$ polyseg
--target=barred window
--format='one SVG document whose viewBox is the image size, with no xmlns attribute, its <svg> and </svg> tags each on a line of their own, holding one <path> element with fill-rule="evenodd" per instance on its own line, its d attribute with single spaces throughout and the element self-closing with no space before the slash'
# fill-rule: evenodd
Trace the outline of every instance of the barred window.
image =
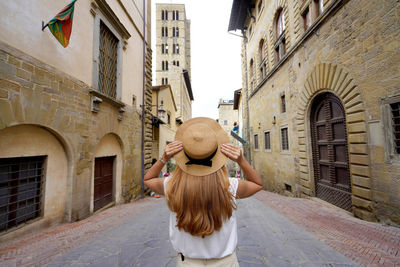
<svg viewBox="0 0 400 267">
<path fill-rule="evenodd" d="M 282 95 L 281 96 L 281 113 L 285 113 L 286 111 L 286 103 L 285 94 L 284 94 Z"/>
<path fill-rule="evenodd" d="M 265 150 L 269 150 L 271 149 L 270 136 L 270 132 L 266 132 L 265 131 L 264 136 Z"/>
<path fill-rule="evenodd" d="M 259 149 L 258 136 L 258 134 L 255 134 L 254 137 L 254 148 L 255 150 Z"/>
<path fill-rule="evenodd" d="M 117 58 L 118 40 L 115 36 L 107 27 L 102 21 L 100 24 L 100 38 L 99 51 L 100 49 L 99 58 L 99 74 L 98 87 L 99 91 L 112 98 L 116 98 L 117 76 Z"/>
<path fill-rule="evenodd" d="M 43 179 L 44 172 L 43 169 L 43 165 L 45 157 L 24 157 L 20 158 L 6 158 L 0 159 L 0 231 L 3 231 L 36 218 L 41 215 Z"/>
<path fill-rule="evenodd" d="M 289 146 L 288 133 L 288 128 L 286 127 L 287 128 L 282 128 L 281 131 L 281 148 L 283 151 L 288 150 L 289 150 Z"/>
<path fill-rule="evenodd" d="M 391 104 L 390 105 L 392 117 L 393 138 L 394 151 L 396 154 L 400 154 L 400 102 L 396 102 Z"/>
</svg>

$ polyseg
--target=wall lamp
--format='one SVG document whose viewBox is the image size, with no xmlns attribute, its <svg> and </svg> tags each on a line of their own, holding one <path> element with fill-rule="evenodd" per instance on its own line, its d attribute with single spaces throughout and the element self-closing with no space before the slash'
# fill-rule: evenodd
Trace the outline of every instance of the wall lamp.
<svg viewBox="0 0 400 267">
<path fill-rule="evenodd" d="M 143 108 L 150 107 L 157 107 L 157 114 L 158 118 L 163 119 L 165 116 L 166 111 L 163 108 L 163 104 L 159 105 L 141 105 L 139 106 Z"/>
</svg>

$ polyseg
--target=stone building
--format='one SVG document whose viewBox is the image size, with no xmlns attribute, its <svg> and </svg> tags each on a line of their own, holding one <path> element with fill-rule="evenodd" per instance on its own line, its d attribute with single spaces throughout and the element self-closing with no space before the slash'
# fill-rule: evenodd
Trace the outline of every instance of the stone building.
<svg viewBox="0 0 400 267">
<path fill-rule="evenodd" d="M 191 86 L 191 58 L 190 35 L 190 21 L 186 17 L 185 4 L 161 4 L 157 3 L 156 6 L 156 65 L 156 85 L 170 85 L 173 93 L 177 108 L 177 115 L 176 120 L 180 123 L 184 122 L 192 117 L 192 105 L 190 102 L 194 100 Z"/>
<path fill-rule="evenodd" d="M 180 124 L 176 122 L 177 108 L 173 94 L 170 85 L 161 85 L 157 86 L 153 86 L 153 96 L 152 94 L 153 107 L 152 111 L 153 117 L 153 133 L 152 158 L 156 159 L 160 158 L 165 150 L 166 145 L 174 140 L 177 129 Z M 165 165 L 162 170 L 164 173 L 169 168 Z M 170 163 L 175 164 L 173 157 Z"/>
<path fill-rule="evenodd" d="M 61 46 L 48 29 L 41 31 L 42 21 L 50 21 L 67 3 L 63 1 L 40 0 L 24 1 L 0 1 L 0 202 L 0 240 L 12 238 L 34 230 L 59 223 L 80 220 L 111 205 L 127 202 L 141 196 L 142 155 L 147 168 L 151 163 L 151 96 L 150 1 L 133 1 L 127 2 L 98 0 L 76 1 L 71 37 L 68 47 Z M 143 122 L 141 106 L 147 107 Z M 147 137 L 143 140 L 142 133 Z"/>
<path fill-rule="evenodd" d="M 219 115 L 218 120 L 218 121 L 222 128 L 226 131 L 229 136 L 231 144 L 238 145 L 240 143 L 231 136 L 231 132 L 234 128 L 234 122 L 238 123 L 239 121 L 239 117 L 238 110 L 234 108 L 234 100 L 226 100 L 220 99 L 218 106 Z M 230 176 L 233 177 L 236 175 L 236 171 L 240 169 L 239 168 L 237 164 L 232 161 L 227 161 L 226 167 Z M 239 130 L 237 133 L 240 134 Z"/>
<path fill-rule="evenodd" d="M 316 197 L 353 212 L 356 217 L 400 226 L 400 120 L 399 116 L 400 102 L 399 52 L 400 42 L 400 1 L 336 0 L 260 0 L 254 1 L 234 0 L 228 31 L 239 30 L 243 33 L 242 51 L 243 101 L 244 122 L 250 138 L 253 165 L 263 178 L 266 189 L 301 197 Z"/>
</svg>

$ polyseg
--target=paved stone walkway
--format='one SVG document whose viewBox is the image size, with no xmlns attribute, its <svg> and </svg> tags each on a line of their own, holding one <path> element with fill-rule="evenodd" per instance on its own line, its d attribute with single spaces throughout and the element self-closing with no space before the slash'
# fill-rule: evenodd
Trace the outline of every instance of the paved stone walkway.
<svg viewBox="0 0 400 267">
<path fill-rule="evenodd" d="M 310 200 L 290 198 L 268 192 L 262 191 L 253 198 L 238 201 L 238 227 L 239 241 L 237 253 L 241 266 L 351 266 L 366 265 L 398 266 L 400 262 L 400 229 L 362 221 L 354 218 L 343 211 Z M 136 202 L 111 208 L 80 222 L 62 225 L 27 237 L 0 245 L 0 266 L 78 266 L 88 265 L 95 266 L 176 266 L 176 254 L 168 240 L 168 212 L 164 199 L 147 198 Z M 371 259 L 367 250 L 374 253 L 375 257 Z M 355 233 L 349 235 L 348 230 Z"/>
</svg>

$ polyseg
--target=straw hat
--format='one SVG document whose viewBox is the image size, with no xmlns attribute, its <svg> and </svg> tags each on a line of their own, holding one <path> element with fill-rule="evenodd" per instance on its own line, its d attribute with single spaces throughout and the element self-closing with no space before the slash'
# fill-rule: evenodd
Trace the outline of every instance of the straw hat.
<svg viewBox="0 0 400 267">
<path fill-rule="evenodd" d="M 229 137 L 216 120 L 204 117 L 197 117 L 189 120 L 180 125 L 176 133 L 175 138 L 183 143 L 183 150 L 178 153 L 174 157 L 179 167 L 185 172 L 191 175 L 198 176 L 202 176 L 210 174 L 220 169 L 225 164 L 227 157 L 220 152 L 220 146 L 225 143 L 229 143 Z"/>
</svg>

